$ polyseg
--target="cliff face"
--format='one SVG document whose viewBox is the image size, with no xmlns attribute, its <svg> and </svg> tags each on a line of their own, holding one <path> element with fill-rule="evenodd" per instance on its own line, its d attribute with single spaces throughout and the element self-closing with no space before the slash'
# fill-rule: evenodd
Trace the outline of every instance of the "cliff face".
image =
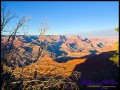
<svg viewBox="0 0 120 90">
<path fill-rule="evenodd" d="M 108 37 L 110 38 L 102 37 L 103 38 L 99 37 L 95 37 L 83 38 L 77 35 L 73 36 L 61 35 L 45 35 L 43 39 L 42 38 L 43 44 L 44 47 L 48 41 L 50 44 L 51 42 L 50 46 L 47 47 L 47 51 L 46 55 L 48 55 L 52 58 L 56 59 L 56 58 L 65 56 L 70 57 L 82 57 L 88 55 L 88 56 L 92 56 L 100 53 L 103 52 L 110 50 L 112 50 L 111 46 L 115 45 L 115 44 L 118 40 L 118 38 Z M 16 38 L 14 42 L 15 47 L 19 46 L 22 42 L 24 45 L 24 46 L 26 47 L 21 46 L 20 45 L 19 49 L 24 50 L 26 49 L 24 48 L 27 47 L 30 43 L 31 45 L 30 47 L 29 45 L 29 49 L 30 53 L 34 53 L 38 50 L 40 43 L 40 37 L 36 35 L 32 36 L 26 36 L 18 35 L 20 36 L 16 36 Z M 2 37 L 3 41 L 2 39 L 2 44 L 5 45 L 7 38 L 7 36 L 4 36 Z"/>
</svg>

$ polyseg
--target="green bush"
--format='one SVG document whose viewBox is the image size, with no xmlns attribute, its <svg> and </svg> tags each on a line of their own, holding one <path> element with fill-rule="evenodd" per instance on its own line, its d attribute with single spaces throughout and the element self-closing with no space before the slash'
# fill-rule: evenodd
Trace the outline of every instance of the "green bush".
<svg viewBox="0 0 120 90">
<path fill-rule="evenodd" d="M 115 65 L 116 63 L 119 68 L 119 42 L 116 44 L 118 44 L 118 48 L 116 52 L 116 54 L 112 55 L 114 56 L 109 59 L 115 62 Z M 119 34 L 119 27 L 114 29 L 116 30 L 114 31 L 118 31 Z"/>
</svg>

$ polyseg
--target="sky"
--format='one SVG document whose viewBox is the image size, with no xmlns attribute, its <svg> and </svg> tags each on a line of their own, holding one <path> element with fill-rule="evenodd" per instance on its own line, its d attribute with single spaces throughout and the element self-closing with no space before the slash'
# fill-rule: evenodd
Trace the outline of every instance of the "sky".
<svg viewBox="0 0 120 90">
<path fill-rule="evenodd" d="M 23 16 L 30 17 L 30 21 L 25 24 L 27 27 L 28 25 L 28 34 L 33 35 L 39 35 L 39 33 L 38 29 L 41 25 L 42 21 L 46 20 L 47 17 L 47 20 L 49 28 L 46 34 L 55 35 L 79 35 L 92 33 L 93 36 L 94 34 L 94 32 L 100 32 L 100 31 L 104 33 L 104 32 L 108 31 L 108 33 L 110 32 L 115 35 L 117 35 L 117 33 L 113 29 L 119 26 L 119 2 L 117 1 L 94 1 L 84 1 L 86 2 L 80 1 L 57 1 L 15 1 L 5 1 L 1 3 L 4 3 L 7 7 L 7 9 L 9 9 L 19 17 L 20 18 L 14 18 L 8 26 L 9 26 L 9 29 L 13 28 L 21 17 Z M 23 34 L 23 29 L 19 30 L 20 35 L 21 34 Z M 108 35 L 106 32 L 106 36 Z M 98 34 L 99 36 L 99 33 Z"/>
</svg>

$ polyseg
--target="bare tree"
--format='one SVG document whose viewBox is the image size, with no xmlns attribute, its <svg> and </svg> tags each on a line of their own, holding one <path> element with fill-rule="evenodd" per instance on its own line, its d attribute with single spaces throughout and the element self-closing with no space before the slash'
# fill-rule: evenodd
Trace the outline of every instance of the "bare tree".
<svg viewBox="0 0 120 90">
<path fill-rule="evenodd" d="M 11 30 L 11 32 L 7 37 L 6 43 L 4 45 L 1 41 L 1 65 L 2 75 L 1 73 L 2 81 L 2 89 L 9 88 L 9 86 L 6 86 L 9 84 L 8 81 L 10 82 L 10 80 L 12 77 L 13 76 L 12 73 L 14 69 L 12 69 L 18 67 L 18 63 L 19 61 L 21 62 L 23 61 L 20 61 L 21 57 L 20 53 L 19 53 L 17 48 L 15 47 L 13 43 L 14 43 L 14 41 L 16 38 L 17 31 L 22 27 L 23 27 L 24 24 L 28 21 L 29 21 L 29 18 L 23 17 L 18 21 L 18 22 L 16 26 L 12 32 Z M 3 4 L 1 11 L 1 16 L 2 14 L 1 19 L 1 33 L 5 31 L 5 28 L 15 16 L 15 14 L 13 14 L 13 16 L 11 11 L 6 11 L 6 8 Z M 8 75 L 10 76 L 7 76 Z M 10 79 L 7 79 L 8 78 Z"/>
<path fill-rule="evenodd" d="M 1 9 L 1 31 L 4 31 L 4 29 L 10 21 L 14 18 L 15 18 L 15 14 L 12 14 L 12 12 L 10 10 L 6 11 L 6 6 L 2 4 Z"/>
<path fill-rule="evenodd" d="M 14 90 L 12 89 L 21 90 L 32 90 L 36 89 L 41 90 L 62 89 L 64 90 L 66 88 L 75 90 L 79 90 L 79 89 L 75 82 L 70 79 L 69 77 L 65 77 L 66 69 L 64 66 L 59 67 L 52 64 L 47 63 L 47 62 L 44 58 L 43 60 L 44 55 L 47 51 L 47 47 L 52 45 L 51 44 L 51 43 L 44 40 L 46 31 L 49 29 L 47 22 L 45 21 L 42 23 L 40 28 L 38 29 L 40 33 L 39 38 L 40 42 L 38 51 L 36 52 L 36 56 L 34 56 L 26 50 L 22 52 L 19 51 L 19 46 L 17 47 L 14 46 L 14 42 L 16 38 L 16 35 L 19 29 L 24 26 L 24 25 L 28 20 L 29 22 L 29 18 L 24 17 L 19 20 L 17 25 L 8 37 L 6 43 L 3 45 L 2 46 L 1 52 L 1 56 L 2 62 L 1 60 L 2 66 L 2 72 L 1 76 L 2 80 L 2 84 L 1 86 L 2 90 L 6 89 L 9 90 Z M 4 31 L 5 27 L 11 20 L 15 16 L 12 16 L 11 18 L 10 13 L 6 14 L 2 8 L 2 15 L 3 18 L 1 19 L 2 23 L 1 22 L 2 26 L 1 27 L 2 31 Z M 29 59 L 32 60 L 33 57 L 36 61 L 34 67 L 30 68 L 27 68 L 24 62 L 24 61 L 28 61 L 25 59 Z M 74 73 L 70 75 L 74 77 L 77 79 L 80 77 L 80 73 L 78 72 L 74 72 Z M 22 65 L 22 67 L 19 67 L 19 63 L 23 64 Z M 48 66 L 46 69 L 42 67 L 44 66 Z M 30 78 L 26 78 L 26 75 L 30 76 Z M 32 45 L 30 44 L 26 47 L 30 47 Z M 40 66 L 40 64 L 42 68 L 39 69 L 38 66 Z M 24 42 L 20 45 L 24 46 Z M 60 69 L 63 69 L 63 71 L 60 71 Z M 42 69 L 41 70 L 41 71 L 38 70 Z M 2 42 L 0 43 L 2 44 Z M 44 72 L 41 72 L 42 71 Z M 19 77 L 16 77 L 17 76 Z"/>
</svg>

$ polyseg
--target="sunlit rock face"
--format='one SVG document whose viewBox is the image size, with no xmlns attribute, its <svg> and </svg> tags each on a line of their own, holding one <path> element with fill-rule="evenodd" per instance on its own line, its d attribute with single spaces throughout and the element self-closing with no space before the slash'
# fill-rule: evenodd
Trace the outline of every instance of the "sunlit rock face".
<svg viewBox="0 0 120 90">
<path fill-rule="evenodd" d="M 34 55 L 35 54 L 36 54 L 39 48 L 40 44 L 40 42 L 44 42 L 42 44 L 44 47 L 48 44 L 46 43 L 50 43 L 50 45 L 46 47 L 48 48 L 45 50 L 47 50 L 46 55 L 49 55 L 50 57 L 55 59 L 61 57 L 82 57 L 86 56 L 87 57 L 96 55 L 102 52 L 109 51 L 113 49 L 113 47 L 111 46 L 115 45 L 118 40 L 118 38 L 116 37 L 90 37 L 82 38 L 81 36 L 75 35 L 71 36 L 65 35 L 45 35 L 41 40 L 41 36 L 37 35 L 30 35 L 26 36 L 22 35 L 17 35 L 16 38 L 13 43 L 15 47 L 18 47 L 18 51 L 19 49 L 22 53 L 22 51 L 26 50 L 25 47 L 29 46 L 29 50 L 28 48 L 27 50 Z M 4 46 L 6 44 L 8 36 L 7 35 L 3 35 L 5 36 L 2 36 L 2 40 L 1 45 Z M 28 45 L 31 44 L 31 46 Z M 23 46 L 24 43 L 24 48 Z"/>
</svg>

